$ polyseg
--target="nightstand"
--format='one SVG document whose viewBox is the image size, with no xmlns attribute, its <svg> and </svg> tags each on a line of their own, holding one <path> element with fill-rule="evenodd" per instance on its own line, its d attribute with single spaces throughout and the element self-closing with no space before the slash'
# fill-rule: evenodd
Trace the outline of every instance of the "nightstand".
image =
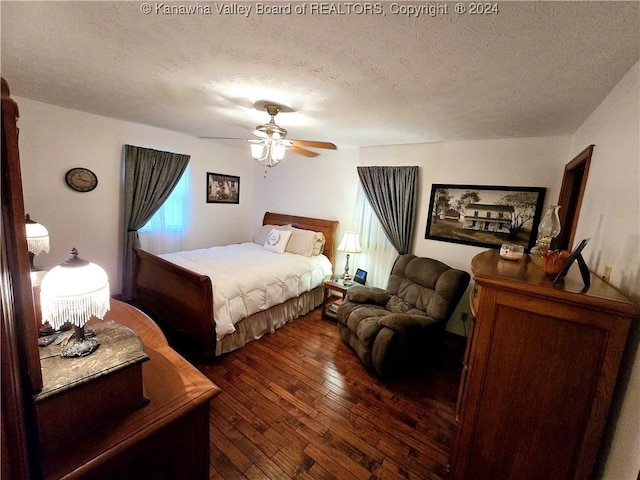
<svg viewBox="0 0 640 480">
<path fill-rule="evenodd" d="M 349 287 L 338 281 L 331 281 L 331 277 L 329 277 L 323 282 L 324 290 L 324 300 L 322 306 L 322 310 L 323 316 L 327 318 L 336 319 L 337 308 L 342 302 L 346 294 Z"/>
</svg>

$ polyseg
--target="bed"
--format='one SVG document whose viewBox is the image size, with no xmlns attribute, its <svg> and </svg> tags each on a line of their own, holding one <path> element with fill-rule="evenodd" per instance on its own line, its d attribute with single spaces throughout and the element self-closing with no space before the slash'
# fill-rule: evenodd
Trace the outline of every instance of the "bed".
<svg viewBox="0 0 640 480">
<path fill-rule="evenodd" d="M 226 353 L 279 328 L 300 315 L 304 315 L 322 303 L 323 297 L 322 281 L 315 273 L 308 289 L 290 298 L 282 297 L 280 302 L 272 305 L 273 301 L 258 311 L 249 313 L 245 318 L 232 318 L 232 332 L 217 332 L 214 313 L 221 302 L 214 306 L 214 295 L 215 275 L 207 275 L 202 267 L 186 268 L 170 261 L 171 255 L 161 256 L 136 248 L 136 263 L 135 284 L 140 307 L 152 316 L 165 331 L 186 336 L 202 355 L 208 358 Z M 263 226 L 275 225 L 282 226 L 289 225 L 299 229 L 322 233 L 324 237 L 324 249 L 322 253 L 331 270 L 334 263 L 335 235 L 338 221 L 266 212 L 263 218 Z M 195 259 L 182 261 L 185 266 L 193 265 Z M 225 277 L 232 271 L 228 264 L 224 267 Z M 243 272 L 245 267 L 238 267 L 236 271 Z M 228 330 L 225 326 L 218 330 Z"/>
</svg>

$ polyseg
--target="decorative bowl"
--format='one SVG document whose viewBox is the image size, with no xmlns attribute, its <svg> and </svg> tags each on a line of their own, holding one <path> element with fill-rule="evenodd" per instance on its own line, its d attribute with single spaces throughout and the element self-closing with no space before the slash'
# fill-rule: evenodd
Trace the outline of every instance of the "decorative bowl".
<svg viewBox="0 0 640 480">
<path fill-rule="evenodd" d="M 542 252 L 543 268 L 546 275 L 552 276 L 557 274 L 561 270 L 568 259 L 570 255 L 570 253 L 564 250 L 547 250 Z"/>
<path fill-rule="evenodd" d="M 500 249 L 500 257 L 507 260 L 521 260 L 524 256 L 524 247 L 520 245 L 512 244 L 503 244 Z"/>
</svg>

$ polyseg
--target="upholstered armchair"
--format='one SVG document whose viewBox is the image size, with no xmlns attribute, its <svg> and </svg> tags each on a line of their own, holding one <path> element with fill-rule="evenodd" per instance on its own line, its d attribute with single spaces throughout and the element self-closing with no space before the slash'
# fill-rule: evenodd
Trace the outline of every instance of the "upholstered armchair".
<svg viewBox="0 0 640 480">
<path fill-rule="evenodd" d="M 386 291 L 379 288 L 360 286 L 351 287 L 337 313 L 338 328 L 342 338 L 355 352 L 366 367 L 383 377 L 400 375 L 421 364 L 436 347 L 445 329 L 448 320 L 470 281 L 470 275 L 466 272 L 452 268 L 436 260 L 408 254 L 399 257 L 392 270 Z"/>
</svg>

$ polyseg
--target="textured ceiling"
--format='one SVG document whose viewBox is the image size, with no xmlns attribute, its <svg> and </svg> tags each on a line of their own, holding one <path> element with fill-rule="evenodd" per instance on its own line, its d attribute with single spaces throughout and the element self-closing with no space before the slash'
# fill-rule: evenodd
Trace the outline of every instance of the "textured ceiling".
<svg viewBox="0 0 640 480">
<path fill-rule="evenodd" d="M 347 13 L 370 4 L 266 2 L 262 5 L 308 9 L 306 14 L 267 15 L 257 12 L 258 4 L 250 2 L 149 2 L 151 14 L 143 14 L 144 2 L 19 2 L 1 1 L 1 68 L 15 95 L 100 115 L 152 125 L 199 136 L 249 137 L 254 125 L 268 121 L 267 113 L 254 110 L 252 103 L 265 98 L 289 105 L 297 112 L 278 114 L 277 123 L 289 130 L 289 138 L 332 141 L 340 147 L 380 145 L 473 139 L 572 134 L 640 57 L 640 2 L 499 2 L 497 14 L 455 14 L 454 3 L 394 3 L 398 7 L 430 5 L 439 8 L 437 16 L 396 14 L 390 2 L 381 2 L 380 14 Z M 193 15 L 168 14 L 161 9 L 180 5 L 196 7 Z M 234 8 L 251 6 L 250 15 L 217 13 L 220 7 Z M 308 13 L 324 4 L 329 12 Z"/>
</svg>

